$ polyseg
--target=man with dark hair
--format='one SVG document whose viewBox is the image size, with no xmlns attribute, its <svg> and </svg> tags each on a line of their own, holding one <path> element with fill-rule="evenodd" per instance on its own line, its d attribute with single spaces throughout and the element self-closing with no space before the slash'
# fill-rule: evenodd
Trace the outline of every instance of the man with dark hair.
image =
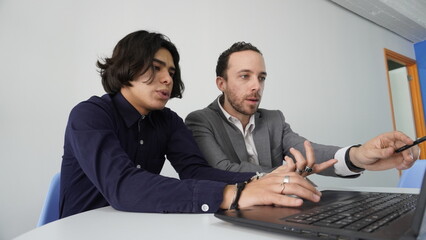
<svg viewBox="0 0 426 240">
<path fill-rule="evenodd" d="M 62 162 L 60 192 L 60 218 L 109 205 L 118 210 L 137 212 L 214 212 L 221 208 L 233 208 L 262 205 L 300 206 L 304 200 L 286 196 L 285 194 L 297 195 L 304 199 L 317 202 L 322 194 L 301 176 L 294 173 L 295 165 L 291 162 L 260 178 L 254 173 L 234 173 L 213 168 L 204 159 L 190 131 L 179 116 L 165 106 L 170 98 L 182 96 L 183 85 L 180 74 L 179 55 L 173 43 L 161 34 L 144 31 L 138 31 L 125 36 L 115 47 L 111 58 L 98 61 L 103 87 L 107 93 L 101 97 L 95 96 L 78 104 L 71 111 L 65 133 L 64 153 Z M 171 178 L 159 175 L 166 157 L 179 175 L 180 179 Z M 301 155 L 296 160 L 305 161 Z M 312 153 L 312 149 L 307 149 L 307 153 Z M 407 143 L 413 142 L 406 138 Z"/>
<path fill-rule="evenodd" d="M 155 72 L 155 66 L 151 64 L 154 60 L 154 54 L 158 49 L 163 48 L 169 51 L 173 60 L 175 67 L 173 70 L 173 84 L 170 98 L 176 97 L 181 98 L 184 87 L 181 77 L 179 65 L 180 56 L 176 48 L 170 40 L 159 34 L 150 34 L 146 31 L 142 31 L 138 34 L 133 34 L 131 37 L 120 40 L 113 51 L 114 53 L 112 57 L 104 60 L 105 64 L 97 60 L 97 66 L 99 67 L 104 89 L 108 94 L 115 94 L 120 91 L 123 86 L 132 86 L 130 82 L 138 75 L 142 75 L 149 71 Z M 153 78 L 150 78 L 147 83 L 153 82 Z"/>
<path fill-rule="evenodd" d="M 408 141 L 409 137 L 400 132 L 394 132 L 382 134 L 363 144 L 344 148 L 311 143 L 293 131 L 285 120 L 283 113 L 278 110 L 266 110 L 259 107 L 267 74 L 262 53 L 255 47 L 249 43 L 237 42 L 221 54 L 218 60 L 216 70 L 216 84 L 222 94 L 207 107 L 190 113 L 185 120 L 187 126 L 191 129 L 200 149 L 211 166 L 219 169 L 237 172 L 269 172 L 282 165 L 284 160 L 287 162 L 299 159 L 296 163 L 296 172 L 303 176 L 313 173 L 317 173 L 326 168 L 321 174 L 331 176 L 358 176 L 363 170 L 383 170 L 392 168 L 405 169 L 411 167 L 419 155 L 419 147 L 415 147 L 397 154 L 395 150 L 403 145 Z M 313 155 L 308 151 L 304 150 L 314 148 Z M 334 164 L 334 168 L 327 168 L 330 164 Z"/>
</svg>

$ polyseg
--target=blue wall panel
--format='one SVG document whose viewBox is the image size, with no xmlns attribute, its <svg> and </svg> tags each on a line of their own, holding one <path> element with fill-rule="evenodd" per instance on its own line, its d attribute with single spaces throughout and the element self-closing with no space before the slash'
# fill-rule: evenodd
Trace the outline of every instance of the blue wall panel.
<svg viewBox="0 0 426 240">
<path fill-rule="evenodd" d="M 425 120 L 426 118 L 426 41 L 423 41 L 418 43 L 414 44 L 415 53 L 418 70 L 420 85 L 422 95 L 423 107 L 425 115 Z"/>
</svg>

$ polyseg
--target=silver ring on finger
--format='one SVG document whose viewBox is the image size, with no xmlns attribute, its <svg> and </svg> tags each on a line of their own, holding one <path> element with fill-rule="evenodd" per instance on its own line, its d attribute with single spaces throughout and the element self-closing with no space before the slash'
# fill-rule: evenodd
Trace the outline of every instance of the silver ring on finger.
<svg viewBox="0 0 426 240">
<path fill-rule="evenodd" d="M 290 176 L 286 175 L 285 177 L 284 175 L 283 182 L 281 183 L 285 184 L 290 182 Z"/>
<path fill-rule="evenodd" d="M 310 173 L 314 170 L 310 167 L 306 166 L 305 170 L 304 171 L 308 173 Z"/>
<path fill-rule="evenodd" d="M 304 172 L 304 170 L 296 169 L 296 171 L 295 172 L 300 175 Z"/>
</svg>

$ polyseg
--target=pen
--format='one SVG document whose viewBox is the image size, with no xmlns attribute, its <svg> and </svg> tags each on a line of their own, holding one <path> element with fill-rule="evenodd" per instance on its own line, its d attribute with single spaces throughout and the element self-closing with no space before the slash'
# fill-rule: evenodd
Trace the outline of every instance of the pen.
<svg viewBox="0 0 426 240">
<path fill-rule="evenodd" d="M 421 142 L 426 141 L 426 136 L 419 138 L 412 143 L 414 144 L 406 145 L 400 148 L 395 151 L 396 152 L 398 153 L 403 151 L 409 148 L 421 143 Z"/>
</svg>

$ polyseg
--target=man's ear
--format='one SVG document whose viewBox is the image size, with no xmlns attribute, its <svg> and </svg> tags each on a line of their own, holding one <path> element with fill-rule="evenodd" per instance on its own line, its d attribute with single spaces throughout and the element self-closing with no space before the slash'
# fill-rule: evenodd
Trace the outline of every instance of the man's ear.
<svg viewBox="0 0 426 240">
<path fill-rule="evenodd" d="M 223 92 L 225 88 L 224 84 L 225 86 L 225 81 L 226 81 L 223 77 L 217 76 L 216 79 L 216 84 L 219 90 L 222 92 Z"/>
</svg>

